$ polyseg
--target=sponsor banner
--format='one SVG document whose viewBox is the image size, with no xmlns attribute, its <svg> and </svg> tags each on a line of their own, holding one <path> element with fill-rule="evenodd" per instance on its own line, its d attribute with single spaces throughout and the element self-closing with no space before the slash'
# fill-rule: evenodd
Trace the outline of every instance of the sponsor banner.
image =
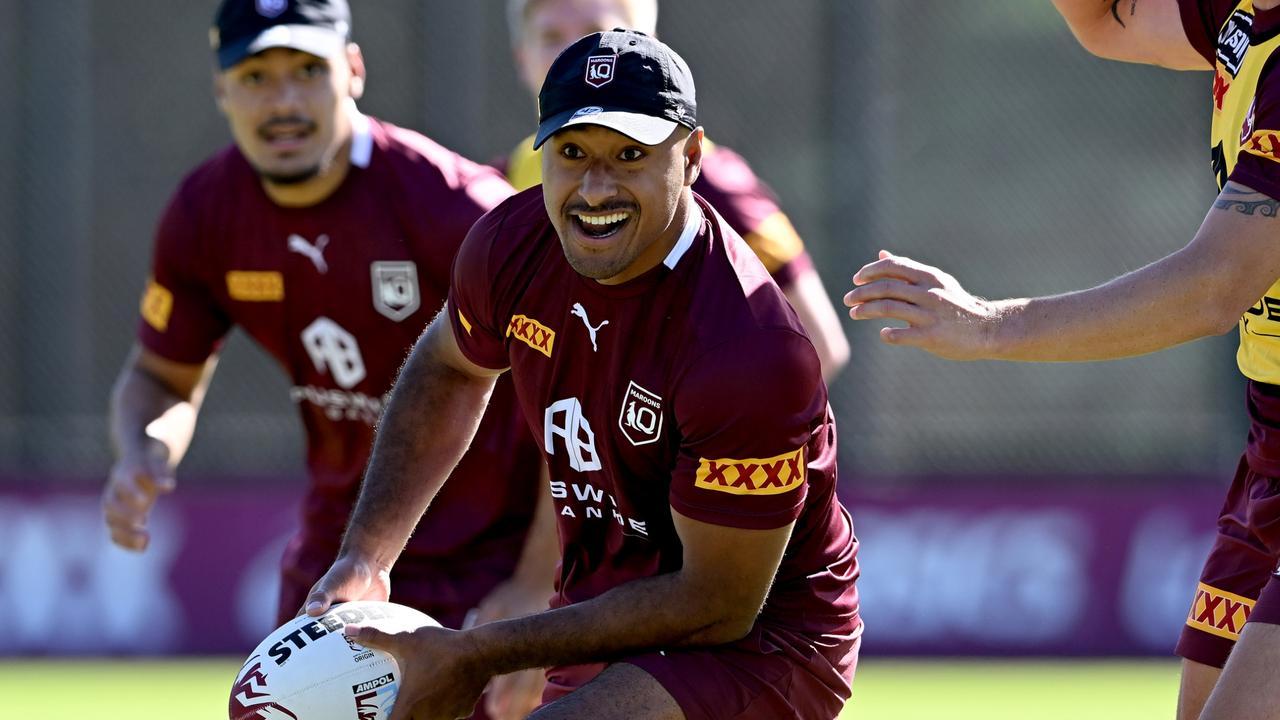
<svg viewBox="0 0 1280 720">
<path fill-rule="evenodd" d="M 863 651 L 869 654 L 926 655 L 1170 655 L 1197 596 L 1199 571 L 1213 540 L 1216 517 L 1224 491 L 1220 478 L 1189 479 L 1153 478 L 1145 487 L 1128 477 L 1109 486 L 1105 479 L 1090 477 L 1047 482 L 1039 478 L 987 487 L 968 478 L 929 479 L 927 483 L 896 480 L 904 490 L 890 495 L 862 494 L 852 487 L 843 495 L 862 545 L 859 556 L 864 580 L 858 581 L 866 629 Z M 1225 608 L 1210 617 L 1221 622 Z"/>
<path fill-rule="evenodd" d="M 1050 484 L 1037 478 L 994 485 L 969 478 L 877 479 L 872 488 L 902 488 L 890 494 L 869 493 L 849 478 L 843 494 L 862 543 L 860 593 L 867 627 L 863 651 L 870 655 L 1170 655 L 1182 626 L 1191 619 L 1225 632 L 1238 631 L 1248 611 L 1237 598 L 1198 584 L 1199 569 L 1210 544 L 1223 490 L 1218 478 L 1185 481 L 1161 476 L 1142 489 L 1129 480 L 1062 478 Z M 0 615 L 9 620 L 0 638 L 0 656 L 102 654 L 248 654 L 274 627 L 279 559 L 296 523 L 297 479 L 243 482 L 183 480 L 178 491 L 162 499 L 152 518 L 152 546 L 138 555 L 112 547 L 101 522 L 95 481 L 78 494 L 31 490 L 48 484 L 35 477 L 0 485 Z M 730 486 L 739 472 L 725 473 Z"/>
<path fill-rule="evenodd" d="M 197 483 L 180 476 L 179 489 L 161 500 L 150 518 L 151 544 L 145 553 L 131 553 L 109 543 L 96 492 L 62 494 L 29 490 L 48 484 L 33 478 L 0 485 L 0 613 L 9 627 L 0 637 L 0 656 L 111 654 L 248 654 L 275 626 L 279 565 L 286 541 L 296 527 L 297 479 L 274 478 L 252 484 L 214 480 Z M 220 485 L 242 489 L 205 492 L 196 488 Z"/>
</svg>

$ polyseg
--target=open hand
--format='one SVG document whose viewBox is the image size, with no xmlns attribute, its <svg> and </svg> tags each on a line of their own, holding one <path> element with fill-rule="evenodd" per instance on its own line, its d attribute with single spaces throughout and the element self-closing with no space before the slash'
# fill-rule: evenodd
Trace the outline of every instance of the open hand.
<svg viewBox="0 0 1280 720">
<path fill-rule="evenodd" d="M 851 278 L 856 288 L 844 295 L 844 304 L 850 308 L 849 315 L 856 320 L 888 319 L 906 322 L 907 327 L 885 327 L 880 330 L 880 337 L 886 344 L 914 346 L 946 358 L 964 360 L 990 357 L 992 338 L 999 316 L 997 305 L 966 292 L 955 278 L 937 268 L 881 250 L 877 261 L 865 265 Z"/>
<path fill-rule="evenodd" d="M 103 515 L 113 542 L 124 549 L 143 552 L 149 544 L 150 536 L 146 526 L 149 513 L 160 496 L 173 491 L 175 484 L 173 469 L 170 465 L 168 448 L 160 441 L 149 439 L 143 452 L 138 456 L 121 458 L 113 465 L 101 499 Z"/>
</svg>

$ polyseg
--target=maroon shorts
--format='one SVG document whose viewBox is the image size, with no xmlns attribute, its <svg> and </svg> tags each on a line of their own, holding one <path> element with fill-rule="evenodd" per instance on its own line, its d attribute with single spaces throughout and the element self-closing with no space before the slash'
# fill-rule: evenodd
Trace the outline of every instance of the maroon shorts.
<svg viewBox="0 0 1280 720">
<path fill-rule="evenodd" d="M 746 638 L 726 646 L 647 653 L 618 661 L 637 666 L 655 678 L 679 704 L 687 720 L 781 720 L 795 717 L 804 720 L 825 720 L 837 718 L 850 695 L 861 639 L 861 625 L 854 634 L 843 636 L 823 635 L 816 643 L 812 637 L 774 628 L 762 628 L 758 623 Z M 550 669 L 543 702 L 553 702 L 589 681 L 605 668 L 605 664 Z"/>
<path fill-rule="evenodd" d="M 1242 457 L 1219 518 L 1217 537 L 1203 568 L 1191 609 L 1177 645 L 1176 653 L 1186 659 L 1219 668 L 1223 666 L 1246 621 L 1280 624 L 1280 579 L 1276 575 L 1280 552 L 1280 479 L 1254 473 Z"/>
</svg>

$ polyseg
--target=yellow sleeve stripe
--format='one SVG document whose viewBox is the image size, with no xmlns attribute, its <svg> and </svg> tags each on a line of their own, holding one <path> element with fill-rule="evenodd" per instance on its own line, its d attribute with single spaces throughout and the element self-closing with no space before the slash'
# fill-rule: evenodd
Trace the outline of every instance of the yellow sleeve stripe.
<svg viewBox="0 0 1280 720">
<path fill-rule="evenodd" d="M 769 272 L 773 273 L 799 255 L 804 251 L 803 242 L 785 214 L 779 211 L 767 217 L 752 231 L 743 238 L 759 258 Z"/>
<path fill-rule="evenodd" d="M 803 484 L 805 476 L 804 446 L 794 451 L 768 458 L 730 459 L 713 459 L 701 458 L 695 476 L 695 487 L 738 495 L 772 495 L 787 492 Z"/>
<path fill-rule="evenodd" d="M 541 152 L 532 148 L 535 136 L 531 135 L 519 143 L 509 156 L 506 170 L 508 182 L 519 192 L 541 183 Z"/>
<path fill-rule="evenodd" d="M 1217 636 L 1232 640 L 1237 639 L 1255 604 L 1254 600 L 1210 586 L 1202 582 L 1198 586 L 1196 596 L 1185 623 L 1189 626 Z"/>
<path fill-rule="evenodd" d="M 1280 162 L 1280 131 L 1266 130 L 1258 130 L 1253 133 L 1243 145 L 1243 149 L 1248 153 L 1274 161 Z"/>
<path fill-rule="evenodd" d="M 171 316 L 174 301 L 172 292 L 151 278 L 148 278 L 147 286 L 140 304 L 140 313 L 144 320 L 153 328 L 159 332 L 166 332 L 169 320 Z"/>
<path fill-rule="evenodd" d="M 468 335 L 472 335 L 472 325 L 461 311 L 462 310 L 458 310 L 457 313 L 459 319 L 464 329 Z"/>
</svg>

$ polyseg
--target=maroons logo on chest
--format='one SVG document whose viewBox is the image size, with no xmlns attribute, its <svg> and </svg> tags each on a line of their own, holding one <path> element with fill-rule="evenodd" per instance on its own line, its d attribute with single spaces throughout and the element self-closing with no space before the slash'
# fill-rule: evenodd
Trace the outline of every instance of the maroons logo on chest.
<svg viewBox="0 0 1280 720">
<path fill-rule="evenodd" d="M 394 321 L 398 322 L 410 316 L 419 309 L 421 301 L 416 264 L 411 261 L 376 261 L 371 264 L 371 275 L 374 307 L 377 312 Z"/>
<path fill-rule="evenodd" d="M 631 380 L 624 395 L 618 419 L 618 425 L 624 437 L 634 446 L 646 445 L 656 442 L 661 435 L 663 424 L 662 398 Z"/>
</svg>

